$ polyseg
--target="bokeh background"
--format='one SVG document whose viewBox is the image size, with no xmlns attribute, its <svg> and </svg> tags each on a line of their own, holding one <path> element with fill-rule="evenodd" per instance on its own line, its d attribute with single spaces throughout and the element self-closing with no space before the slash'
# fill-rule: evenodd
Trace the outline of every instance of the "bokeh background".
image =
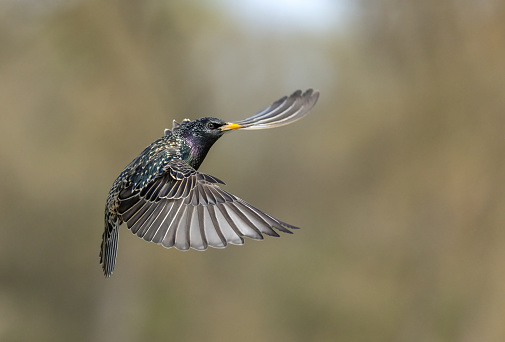
<svg viewBox="0 0 505 342">
<path fill-rule="evenodd" d="M 404 341 L 505 341 L 505 2 L 497 0 L 353 1 L 321 0 L 195 1 L 1 0 L 0 5 L 0 341 L 8 341 Z M 217 250 L 181 252 L 146 243 L 122 229 L 114 277 L 104 279 L 98 261 L 105 198 L 115 177 L 143 148 L 163 134 L 172 121 L 211 115 L 227 120 L 243 119 L 295 90 L 313 87 L 322 91 L 319 103 L 305 120 L 280 129 L 229 134 L 214 146 L 201 169 L 226 181 L 226 189 L 276 217 L 304 228 L 293 235 Z"/>
</svg>

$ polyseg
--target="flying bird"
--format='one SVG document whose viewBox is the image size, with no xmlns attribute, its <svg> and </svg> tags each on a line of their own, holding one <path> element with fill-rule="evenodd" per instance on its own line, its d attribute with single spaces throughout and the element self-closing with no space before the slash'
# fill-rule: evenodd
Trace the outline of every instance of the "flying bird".
<svg viewBox="0 0 505 342">
<path fill-rule="evenodd" d="M 124 222 L 133 233 L 147 241 L 151 241 L 167 248 L 174 247 L 180 250 L 204 250 L 208 247 L 223 248 L 228 244 L 243 245 L 243 236 L 258 240 L 263 239 L 263 234 L 271 236 L 279 236 L 275 230 L 289 234 L 296 227 L 274 218 L 234 195 L 222 189 L 219 185 L 226 183 L 213 176 L 197 171 L 213 144 L 226 133 L 238 129 L 248 130 L 272 128 L 289 124 L 302 118 L 309 112 L 318 100 L 319 92 L 308 88 L 304 93 L 299 90 L 278 100 L 259 113 L 244 120 L 228 122 L 212 117 L 205 117 L 191 121 L 187 118 L 180 123 L 174 121 L 172 130 L 166 129 L 163 136 L 150 145 L 123 170 L 114 182 L 107 197 L 105 212 L 105 228 L 102 238 L 100 253 L 100 262 L 105 276 L 109 277 L 113 273 L 117 251 L 119 226 Z"/>
</svg>

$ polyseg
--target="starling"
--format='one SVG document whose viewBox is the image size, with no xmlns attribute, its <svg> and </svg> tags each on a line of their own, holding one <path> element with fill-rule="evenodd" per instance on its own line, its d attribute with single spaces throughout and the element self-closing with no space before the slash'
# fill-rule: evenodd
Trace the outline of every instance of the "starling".
<svg viewBox="0 0 505 342">
<path fill-rule="evenodd" d="M 230 123 L 210 116 L 194 120 L 185 119 L 180 124 L 174 121 L 172 130 L 165 129 L 165 135 L 150 145 L 124 169 L 114 182 L 107 197 L 105 212 L 105 229 L 101 239 L 100 262 L 105 276 L 109 277 L 113 272 L 116 258 L 119 226 L 124 222 L 133 233 L 147 241 L 151 241 L 168 248 L 204 250 L 208 247 L 223 248 L 230 244 L 243 245 L 243 236 L 258 240 L 263 238 L 263 234 L 271 236 L 279 236 L 274 229 L 281 232 L 288 233 L 297 228 L 272 217 L 239 198 L 222 189 L 218 184 L 226 184 L 214 176 L 197 171 L 213 144 L 226 132 L 237 129 L 266 129 L 288 124 L 304 117 L 316 103 L 320 92 L 310 89 L 302 93 L 299 89 L 290 96 L 285 96 L 254 116 L 243 120 Z"/>
</svg>

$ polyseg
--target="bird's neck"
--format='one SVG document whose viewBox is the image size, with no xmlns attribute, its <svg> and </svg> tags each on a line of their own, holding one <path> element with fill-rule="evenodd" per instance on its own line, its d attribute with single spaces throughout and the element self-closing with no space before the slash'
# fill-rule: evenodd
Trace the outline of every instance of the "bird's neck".
<svg viewBox="0 0 505 342">
<path fill-rule="evenodd" d="M 181 150 L 182 159 L 186 161 L 188 164 L 196 170 L 200 167 L 208 152 L 214 143 L 213 141 L 202 141 L 196 137 L 193 136 L 189 137 L 183 138 L 183 142 Z"/>
</svg>

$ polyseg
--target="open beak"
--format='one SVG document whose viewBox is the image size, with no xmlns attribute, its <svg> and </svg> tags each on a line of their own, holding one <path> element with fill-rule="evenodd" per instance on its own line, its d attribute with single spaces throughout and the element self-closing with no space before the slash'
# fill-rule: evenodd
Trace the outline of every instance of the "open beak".
<svg viewBox="0 0 505 342">
<path fill-rule="evenodd" d="M 231 123 L 226 123 L 226 125 L 222 126 L 221 125 L 221 130 L 224 131 L 232 130 L 237 129 L 243 128 L 245 127 L 239 124 Z"/>
</svg>

